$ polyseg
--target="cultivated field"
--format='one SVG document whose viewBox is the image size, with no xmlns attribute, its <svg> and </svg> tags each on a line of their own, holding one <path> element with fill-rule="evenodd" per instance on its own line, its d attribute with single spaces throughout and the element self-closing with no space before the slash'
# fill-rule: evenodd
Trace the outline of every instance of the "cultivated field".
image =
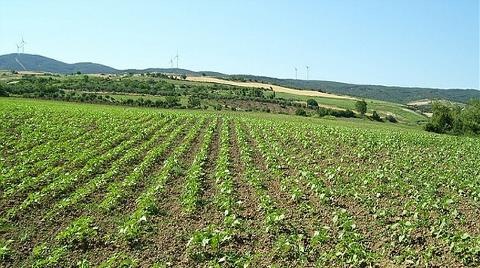
<svg viewBox="0 0 480 268">
<path fill-rule="evenodd" d="M 480 267 L 480 139 L 431 134 L 418 130 L 372 123 L 356 127 L 354 123 L 285 116 L 131 108 L 57 102 L 0 98 L 0 267 L 150 267 L 181 266 L 264 267 L 274 263 L 278 267 L 345 266 L 412 267 Z"/>
<path fill-rule="evenodd" d="M 247 82 L 233 81 L 216 78 L 213 77 L 203 76 L 200 77 L 192 76 L 187 78 L 187 80 L 192 81 L 199 82 L 203 82 L 223 84 L 236 86 L 249 87 L 262 88 L 267 89 L 271 89 L 275 92 L 287 93 L 297 95 L 304 96 L 321 97 L 328 98 L 341 99 L 356 100 L 356 98 L 349 96 L 344 96 L 310 90 L 304 90 L 294 89 L 286 87 L 256 82 Z"/>
</svg>

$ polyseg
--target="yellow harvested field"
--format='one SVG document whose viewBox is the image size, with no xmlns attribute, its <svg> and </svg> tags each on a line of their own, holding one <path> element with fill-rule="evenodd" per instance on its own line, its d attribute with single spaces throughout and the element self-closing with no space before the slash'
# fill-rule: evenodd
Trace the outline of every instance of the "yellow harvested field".
<svg viewBox="0 0 480 268">
<path fill-rule="evenodd" d="M 231 81 L 207 76 L 195 77 L 190 76 L 186 79 L 190 81 L 224 84 L 236 86 L 260 88 L 271 89 L 275 92 L 279 92 L 292 94 L 306 96 L 320 97 L 341 99 L 345 99 L 356 100 L 356 98 L 348 96 L 343 96 L 316 91 L 310 90 L 302 90 L 289 88 L 281 86 L 274 85 L 255 82 L 247 82 Z"/>
<path fill-rule="evenodd" d="M 426 99 L 422 100 L 420 100 L 409 102 L 408 105 L 418 105 L 416 106 L 428 105 L 432 104 L 432 100 Z"/>
</svg>

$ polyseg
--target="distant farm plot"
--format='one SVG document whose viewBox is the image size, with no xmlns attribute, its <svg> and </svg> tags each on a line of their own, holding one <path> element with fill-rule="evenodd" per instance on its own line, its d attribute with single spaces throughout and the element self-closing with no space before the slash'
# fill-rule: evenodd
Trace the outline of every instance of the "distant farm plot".
<svg viewBox="0 0 480 268">
<path fill-rule="evenodd" d="M 264 267 L 275 264 L 279 267 L 364 267 L 368 266 L 391 267 L 420 266 L 435 267 L 480 267 L 480 205 L 479 139 L 437 135 L 402 126 L 367 122 L 361 124 L 281 115 L 147 109 L 8 98 L 0 98 L 0 267 Z"/>
<path fill-rule="evenodd" d="M 310 96 L 330 98 L 355 100 L 356 98 L 348 96 L 344 96 L 326 93 L 321 92 L 319 91 L 294 89 L 281 86 L 255 82 L 243 82 L 226 80 L 212 77 L 205 76 L 201 76 L 197 77 L 193 76 L 191 77 L 187 77 L 187 80 L 191 81 L 204 82 L 224 84 L 237 86 L 248 87 L 254 87 L 258 88 L 271 89 L 275 92 L 287 93 L 292 94 L 304 96 Z"/>
<path fill-rule="evenodd" d="M 312 98 L 316 100 L 320 106 L 337 109 L 346 109 L 355 110 L 355 103 L 358 99 L 353 97 L 337 95 L 316 91 L 295 89 L 279 86 L 261 83 L 251 82 L 241 82 L 226 80 L 205 76 L 202 77 L 187 77 L 188 81 L 205 82 L 223 84 L 247 87 L 256 87 L 260 88 L 271 89 L 275 92 L 277 97 L 288 99 L 297 99 L 305 101 Z M 388 115 L 393 115 L 397 117 L 402 121 L 408 123 L 426 122 L 426 117 L 414 111 L 404 108 L 404 105 L 377 100 L 367 100 L 369 113 L 376 111 L 383 116 Z"/>
</svg>

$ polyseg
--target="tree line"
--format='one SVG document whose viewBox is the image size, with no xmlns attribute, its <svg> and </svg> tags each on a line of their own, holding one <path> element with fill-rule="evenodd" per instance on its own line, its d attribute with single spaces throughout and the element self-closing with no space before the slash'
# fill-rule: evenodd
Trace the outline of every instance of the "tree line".
<svg viewBox="0 0 480 268">
<path fill-rule="evenodd" d="M 480 135 L 480 99 L 475 99 L 470 101 L 465 107 L 445 102 L 434 102 L 432 105 L 432 110 L 433 114 L 429 121 L 425 127 L 426 130 L 431 132 L 452 134 L 457 135 Z"/>
</svg>

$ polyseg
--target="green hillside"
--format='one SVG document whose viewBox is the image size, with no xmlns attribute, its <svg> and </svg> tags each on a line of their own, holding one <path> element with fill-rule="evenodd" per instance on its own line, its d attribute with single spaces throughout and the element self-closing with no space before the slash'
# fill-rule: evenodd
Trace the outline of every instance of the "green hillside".
<svg viewBox="0 0 480 268">
<path fill-rule="evenodd" d="M 470 89 L 441 89 L 431 88 L 409 87 L 388 86 L 376 85 L 364 85 L 352 84 L 330 81 L 306 80 L 284 79 L 250 75 L 226 75 L 221 78 L 244 81 L 257 81 L 294 88 L 316 90 L 331 93 L 373 99 L 381 100 L 405 104 L 412 101 L 423 99 L 442 99 L 462 103 L 466 103 L 473 98 L 480 99 L 480 90 Z"/>
<path fill-rule="evenodd" d="M 171 68 L 150 68 L 141 70 L 135 69 L 120 70 L 107 66 L 95 63 L 79 63 L 69 64 L 42 56 L 21 53 L 19 54 L 9 54 L 0 56 L 0 70 L 34 71 L 67 74 L 79 72 L 89 74 L 99 74 L 138 73 L 154 72 L 174 74 L 183 74 L 191 76 L 198 76 L 205 75 L 219 77 L 226 79 L 259 81 L 293 88 L 315 90 L 338 94 L 405 104 L 409 102 L 421 99 L 442 99 L 460 103 L 464 103 L 473 98 L 480 98 L 480 91 L 473 89 L 443 89 L 412 87 L 405 87 L 374 85 L 360 85 L 329 81 L 306 80 L 284 79 L 252 75 L 229 75 L 218 72 L 204 71 L 194 71 L 185 69 Z"/>
</svg>

